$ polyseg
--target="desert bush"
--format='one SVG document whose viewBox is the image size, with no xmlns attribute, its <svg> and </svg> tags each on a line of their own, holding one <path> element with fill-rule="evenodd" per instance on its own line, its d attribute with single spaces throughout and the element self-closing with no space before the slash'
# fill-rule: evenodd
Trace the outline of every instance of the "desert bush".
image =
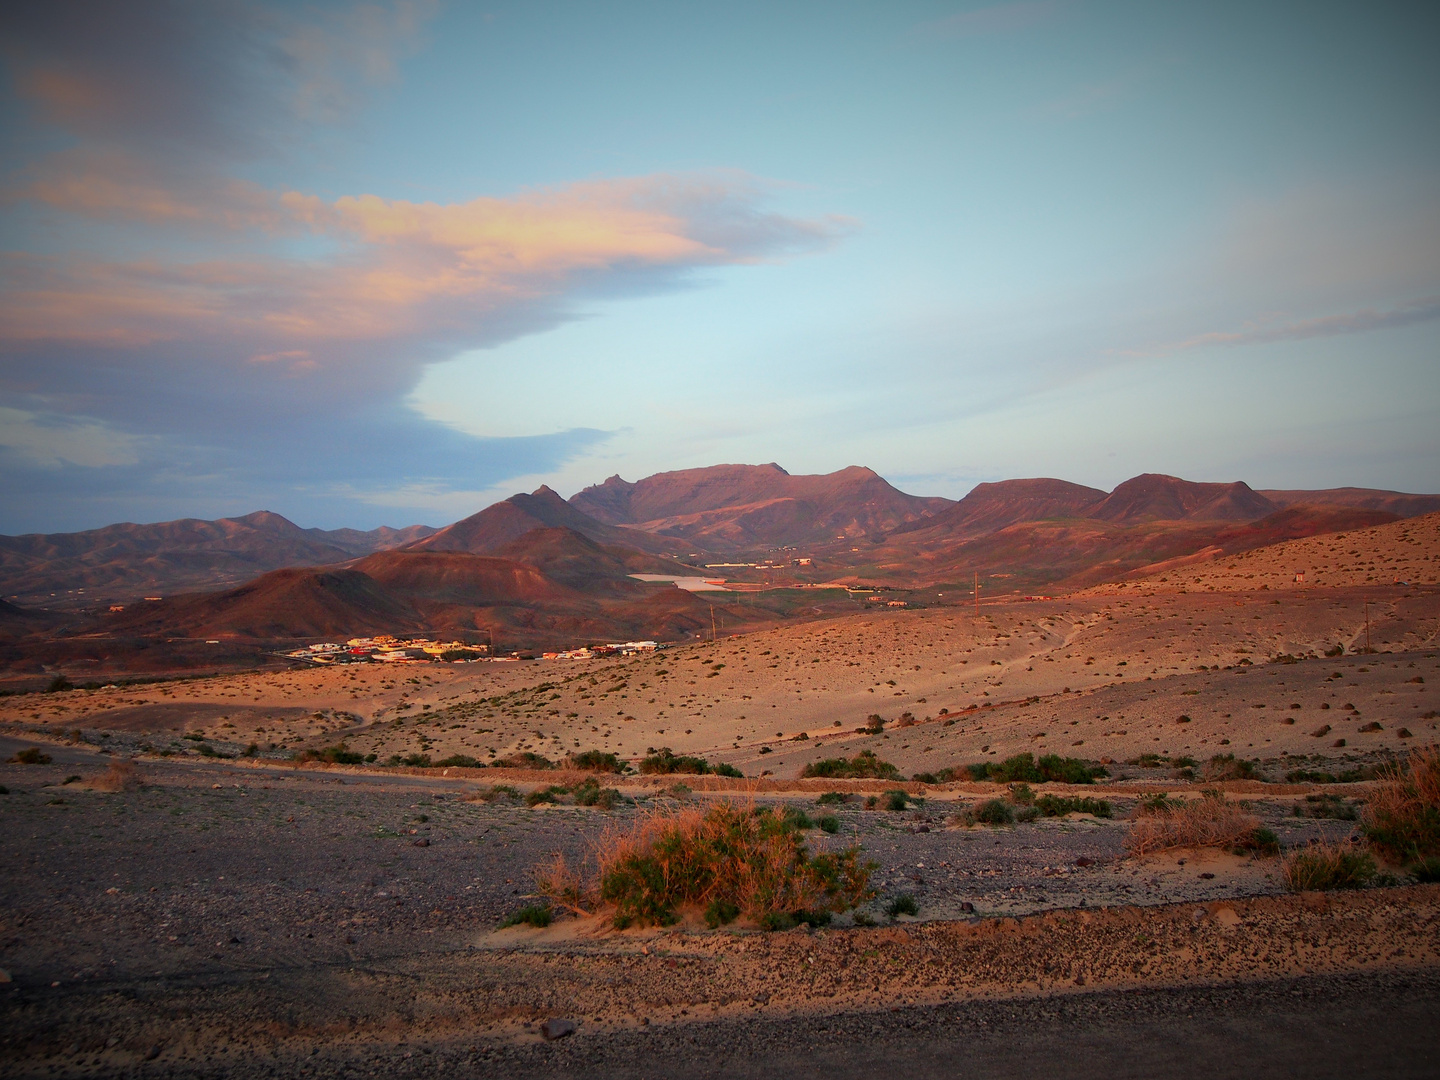
<svg viewBox="0 0 1440 1080">
<path fill-rule="evenodd" d="M 1288 771 L 1285 775 L 1286 782 L 1297 783 L 1318 783 L 1325 784 L 1358 782 L 1359 781 L 1373 779 L 1376 774 L 1372 768 L 1354 768 L 1334 773 L 1320 770 L 1297 769 Z"/>
<path fill-rule="evenodd" d="M 1356 807 L 1337 795 L 1324 793 L 1306 796 L 1303 803 L 1296 803 L 1292 809 L 1293 816 L 1319 819 L 1358 820 L 1358 813 Z"/>
<path fill-rule="evenodd" d="M 596 806 L 606 810 L 612 809 L 624 799 L 619 792 L 612 788 L 603 786 L 593 778 L 588 778 L 575 787 L 572 792 L 576 805 L 585 806 Z"/>
<path fill-rule="evenodd" d="M 878 714 L 870 714 L 867 718 L 866 725 L 862 730 L 873 734 L 877 734 L 883 731 L 885 722 L 882 716 Z"/>
<path fill-rule="evenodd" d="M 912 773 L 911 780 L 919 783 L 934 784 L 943 782 L 937 778 L 937 774 L 928 772 Z"/>
<path fill-rule="evenodd" d="M 6 763 L 17 764 L 43 765 L 51 763 L 52 759 L 49 755 L 42 752 L 39 747 L 28 747 L 19 751 L 10 758 Z"/>
<path fill-rule="evenodd" d="M 435 763 L 439 767 L 452 767 L 481 768 L 485 767 L 484 763 L 479 761 L 472 756 L 461 754 L 454 754 Z"/>
<path fill-rule="evenodd" d="M 801 778 L 811 777 L 832 778 L 836 779 L 869 778 L 896 780 L 902 779 L 900 772 L 894 765 L 877 757 L 873 751 L 863 750 L 852 759 L 838 758 L 827 759 L 807 764 L 801 772 Z"/>
<path fill-rule="evenodd" d="M 340 764 L 358 764 L 363 762 L 364 754 L 352 751 L 343 743 L 319 749 L 305 749 L 296 759 L 302 762 L 315 761 Z M 214 751 L 206 753 L 210 748 L 202 744 L 198 748 L 203 756 L 217 756 Z"/>
<path fill-rule="evenodd" d="M 429 755 L 416 752 L 403 756 L 393 754 L 389 760 L 391 765 L 401 765 L 411 767 L 431 767 L 431 760 Z"/>
<path fill-rule="evenodd" d="M 553 920 L 553 909 L 549 903 L 532 903 L 524 906 L 507 916 L 501 923 L 501 929 L 523 924 L 538 928 L 543 928 L 549 926 Z"/>
<path fill-rule="evenodd" d="M 728 763 L 720 763 L 712 767 L 712 773 L 717 776 L 733 778 L 743 778 L 744 774 L 736 767 Z"/>
<path fill-rule="evenodd" d="M 1261 827 L 1259 820 L 1243 806 L 1218 797 L 1208 796 L 1193 801 L 1163 800 L 1141 801 L 1133 815 L 1133 823 L 1125 841 L 1126 848 L 1133 857 L 1174 849 L 1215 847 L 1227 849 L 1259 850 L 1254 845 L 1266 846 L 1265 838 L 1257 835 Z"/>
<path fill-rule="evenodd" d="M 892 812 L 904 812 L 912 802 L 917 803 L 921 800 L 915 800 L 904 791 L 899 789 L 883 792 L 880 803 L 884 810 Z"/>
<path fill-rule="evenodd" d="M 992 799 L 981 803 L 974 807 L 971 812 L 974 823 L 995 826 L 1012 824 L 1015 820 L 1015 813 L 1011 804 L 1004 799 Z"/>
<path fill-rule="evenodd" d="M 822 806 L 831 805 L 841 805 L 849 802 L 855 797 L 853 794 L 833 791 L 824 793 L 817 798 L 817 803 Z"/>
<path fill-rule="evenodd" d="M 711 772 L 711 768 L 704 758 L 692 756 L 677 756 L 666 746 L 640 760 L 639 771 L 643 774 L 680 774 L 703 775 Z"/>
<path fill-rule="evenodd" d="M 1317 844 L 1309 847 L 1295 850 L 1284 860 L 1283 871 L 1287 886 L 1294 891 L 1325 890 L 1363 887 L 1374 877 L 1376 869 L 1373 858 L 1367 853 L 1353 848 L 1347 844 Z"/>
<path fill-rule="evenodd" d="M 838 833 L 840 825 L 839 819 L 833 815 L 825 815 L 818 819 L 817 824 L 820 829 L 828 834 L 834 834 Z"/>
<path fill-rule="evenodd" d="M 797 829 L 803 831 L 815 828 L 815 823 L 804 810 L 786 803 L 781 810 L 782 816 L 787 823 Z"/>
<path fill-rule="evenodd" d="M 1026 783 L 1059 782 L 1074 784 L 1092 784 L 1095 779 L 1109 775 L 1103 766 L 1079 759 L 1062 757 L 1055 754 L 1044 755 L 1037 760 L 1033 754 L 1027 752 L 1015 755 L 1000 762 L 966 767 L 970 779 L 983 780 L 987 779 L 1007 783 Z"/>
<path fill-rule="evenodd" d="M 567 787 L 553 785 L 530 792 L 525 798 L 526 806 L 534 807 L 543 803 L 549 803 L 554 804 L 559 802 L 560 797 L 570 793 Z"/>
<path fill-rule="evenodd" d="M 518 797 L 519 793 L 517 789 L 510 785 L 495 785 L 487 790 L 474 793 L 466 797 L 464 801 L 469 802 L 479 802 L 490 803 L 503 796 Z"/>
<path fill-rule="evenodd" d="M 1440 881 L 1440 857 L 1432 856 L 1418 861 L 1407 869 L 1421 883 L 1432 883 Z"/>
<path fill-rule="evenodd" d="M 1022 782 L 1010 785 L 1008 796 L 1010 801 L 1018 806 L 1027 806 L 1035 803 L 1035 794 L 1028 784 Z"/>
<path fill-rule="evenodd" d="M 1217 754 L 1211 758 L 1204 768 L 1203 779 L 1210 782 L 1232 780 L 1264 780 L 1263 776 L 1260 772 L 1256 762 L 1236 758 L 1235 754 Z"/>
<path fill-rule="evenodd" d="M 73 689 L 73 684 L 64 675 L 56 675 L 50 682 L 47 687 L 47 692 L 52 693 L 67 691 Z"/>
<path fill-rule="evenodd" d="M 1035 800 L 1034 805 L 1041 815 L 1048 817 L 1060 817 L 1073 812 L 1086 813 L 1099 818 L 1113 818 L 1113 808 L 1107 800 L 1084 797 L 1075 797 L 1067 798 L 1046 794 Z"/>
<path fill-rule="evenodd" d="M 689 808 L 655 813 L 642 818 L 627 832 L 612 832 L 603 837 L 595 851 L 596 874 L 585 884 L 560 859 L 536 878 L 541 892 L 578 906 L 593 902 L 610 906 L 615 926 L 674 923 L 682 906 L 695 906 L 718 915 L 733 910 L 768 928 L 823 922 L 828 913 L 849 909 L 873 896 L 868 879 L 875 865 L 861 861 L 859 847 L 811 856 L 795 823 L 773 808 L 753 809 L 722 801 L 707 809 Z"/>
<path fill-rule="evenodd" d="M 906 893 L 901 893 L 892 898 L 885 907 L 886 914 L 893 919 L 901 915 L 917 916 L 919 912 L 918 904 L 913 895 Z"/>
<path fill-rule="evenodd" d="M 117 792 L 138 789 L 141 785 L 141 777 L 133 761 L 126 759 L 118 759 L 111 762 L 106 772 L 95 779 L 91 785 L 94 790 L 108 792 Z"/>
<path fill-rule="evenodd" d="M 554 768 L 554 763 L 541 755 L 530 751 L 514 753 L 494 762 L 494 766 L 538 770 L 548 770 Z"/>
<path fill-rule="evenodd" d="M 625 767 L 620 761 L 618 755 L 593 749 L 570 755 L 567 763 L 570 768 L 585 771 L 604 773 L 622 773 Z"/>
<path fill-rule="evenodd" d="M 1362 817 L 1364 832 L 1371 846 L 1381 854 L 1395 862 L 1409 862 L 1440 854 L 1440 747 L 1431 747 L 1412 753 L 1404 766 L 1392 766 L 1383 771 L 1379 781 L 1367 798 Z"/>
</svg>

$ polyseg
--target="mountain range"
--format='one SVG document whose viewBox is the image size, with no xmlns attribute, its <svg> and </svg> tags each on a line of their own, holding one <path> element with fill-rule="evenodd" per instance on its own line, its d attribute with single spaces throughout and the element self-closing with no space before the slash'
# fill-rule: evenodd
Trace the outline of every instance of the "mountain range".
<svg viewBox="0 0 1440 1080">
<path fill-rule="evenodd" d="M 731 628 L 766 624 L 793 614 L 797 594 L 763 587 L 828 581 L 906 587 L 983 578 L 990 590 L 1083 586 L 1198 554 L 1228 554 L 1299 537 L 1356 528 L 1440 510 L 1440 496 L 1349 488 L 1318 491 L 1256 490 L 1243 483 L 1197 483 L 1155 473 L 1134 477 L 1109 492 L 1046 477 L 980 484 L 960 501 L 906 495 L 869 469 L 854 467 L 819 476 L 793 476 L 775 465 L 727 465 L 657 474 L 632 483 L 615 476 L 566 500 L 548 487 L 510 497 L 442 529 L 305 530 L 273 512 L 219 520 L 117 525 L 81 533 L 0 538 L 0 637 L 13 640 L 45 633 L 66 613 L 66 634 L 129 640 L 219 638 L 262 640 L 379 632 L 488 633 L 527 647 L 620 637 L 680 637 L 708 629 L 713 612 Z M 695 593 L 631 577 L 716 574 L 751 583 L 754 593 Z M 809 593 L 804 611 L 823 610 L 821 594 Z M 707 571 L 706 559 L 727 565 Z"/>
</svg>

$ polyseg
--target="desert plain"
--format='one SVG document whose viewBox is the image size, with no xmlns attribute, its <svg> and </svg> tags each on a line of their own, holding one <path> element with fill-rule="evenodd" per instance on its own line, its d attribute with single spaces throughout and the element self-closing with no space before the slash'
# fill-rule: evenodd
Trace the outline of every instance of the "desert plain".
<svg viewBox="0 0 1440 1080">
<path fill-rule="evenodd" d="M 555 1075 L 574 1076 L 868 1075 L 897 1067 L 913 1075 L 1039 1075 L 1057 1047 L 1084 1044 L 1074 1075 L 1238 1075 L 1260 1066 L 1312 1075 L 1428 1075 L 1440 972 L 1440 890 L 1390 866 L 1372 887 L 1335 893 L 1291 892 L 1283 856 L 1319 841 L 1350 844 L 1376 776 L 1438 740 L 1440 668 L 1440 514 L 1226 556 L 1215 553 L 1057 596 L 918 595 L 906 609 L 872 608 L 625 657 L 403 666 L 289 667 L 0 698 L 0 848 L 7 871 L 0 886 L 0 1058 L 13 1076 Z M 872 863 L 873 898 L 827 924 L 768 931 L 743 920 L 712 929 L 693 911 L 673 925 L 616 928 L 604 910 L 561 912 L 547 927 L 500 924 L 536 897 L 536 872 L 558 853 L 582 865 L 600 843 L 649 816 L 729 801 L 831 816 L 833 829 L 805 832 L 814 852 L 857 844 Z M 1139 856 L 1126 841 L 1142 799 L 1204 797 L 1242 803 L 1276 836 L 1281 853 L 1178 848 Z M 1092 784 L 1034 783 L 1032 793 L 1103 800 L 1108 810 L 977 825 L 966 809 L 1015 795 L 1008 784 L 956 771 L 1029 753 L 1081 759 L 1100 772 Z M 619 796 L 609 808 L 578 805 L 563 791 L 582 779 L 565 761 L 590 749 L 636 763 L 664 749 L 730 766 L 742 776 L 624 773 L 597 778 Z M 900 779 L 802 777 L 808 765 L 868 752 L 893 765 Z M 323 760 L 336 747 L 361 762 Z"/>
</svg>

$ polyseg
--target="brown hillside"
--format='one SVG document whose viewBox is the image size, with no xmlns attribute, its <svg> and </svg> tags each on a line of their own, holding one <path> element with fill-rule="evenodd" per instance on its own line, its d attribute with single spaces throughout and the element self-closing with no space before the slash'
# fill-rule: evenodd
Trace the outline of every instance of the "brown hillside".
<svg viewBox="0 0 1440 1080">
<path fill-rule="evenodd" d="M 241 517 L 212 520 L 185 519 L 154 524 L 123 523 L 78 533 L 0 536 L 0 593 L 46 607 L 73 607 L 112 600 L 129 601 L 150 592 L 162 594 L 235 584 L 276 568 L 333 564 L 416 537 L 428 530 L 423 525 L 404 530 L 378 529 L 369 531 L 302 529 L 279 514 L 263 511 Z"/>
<path fill-rule="evenodd" d="M 1226 591 L 1271 590 L 1302 590 L 1372 586 L 1440 584 L 1440 512 L 1366 528 L 1355 528 L 1297 539 L 1236 554 L 1216 552 L 1183 565 L 1148 569 L 1134 575 L 1139 584 L 1161 588 Z"/>
<path fill-rule="evenodd" d="M 1034 478 L 979 484 L 959 502 L 940 511 L 930 518 L 903 524 L 893 534 L 929 530 L 954 536 L 981 536 L 1021 522 L 1085 517 L 1087 511 L 1107 498 L 1106 492 L 1056 479 Z"/>
<path fill-rule="evenodd" d="M 411 550 L 458 551 L 481 555 L 493 554 L 535 529 L 550 528 L 566 528 L 600 543 L 643 548 L 652 551 L 677 551 L 682 545 L 637 531 L 618 528 L 598 520 L 569 504 L 550 488 L 543 485 L 533 493 L 514 495 L 409 546 Z"/>
<path fill-rule="evenodd" d="M 110 633 L 206 637 L 234 637 L 262 639 L 390 633 L 421 628 L 422 620 L 414 608 L 392 595 L 367 574 L 351 569 L 322 568 L 318 569 L 284 569 L 270 572 L 238 588 L 217 593 L 184 595 L 162 601 L 137 604 L 105 622 Z"/>
<path fill-rule="evenodd" d="M 650 533 L 679 537 L 704 550 L 727 551 L 760 546 L 779 546 L 882 534 L 907 522 L 931 515 L 949 505 L 949 500 L 911 496 L 898 490 L 869 468 L 851 467 L 824 475 L 793 476 L 774 463 L 760 466 L 728 465 L 656 474 L 631 485 L 617 476 L 573 496 L 572 504 L 602 521 L 638 528 Z"/>
<path fill-rule="evenodd" d="M 1161 474 L 1143 474 L 1123 483 L 1101 502 L 1089 510 L 1087 516 L 1100 520 L 1125 524 L 1150 520 L 1217 520 L 1246 521 L 1258 519 L 1276 511 L 1278 507 L 1242 482 L 1226 483 L 1196 483 Z"/>
</svg>

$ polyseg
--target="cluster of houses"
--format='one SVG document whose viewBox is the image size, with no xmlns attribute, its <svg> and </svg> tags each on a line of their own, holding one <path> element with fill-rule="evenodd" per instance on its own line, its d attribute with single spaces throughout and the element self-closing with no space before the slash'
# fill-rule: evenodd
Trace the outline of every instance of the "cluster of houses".
<svg viewBox="0 0 1440 1080">
<path fill-rule="evenodd" d="M 489 644 L 471 644 L 459 641 L 437 641 L 426 638 L 402 639 L 387 635 L 353 638 L 343 643 L 319 642 L 283 654 L 290 659 L 321 665 L 378 662 L 390 663 L 465 662 L 492 660 L 533 659 L 534 655 L 517 653 L 504 657 L 495 657 Z M 614 656 L 629 656 L 658 650 L 662 647 L 654 640 L 593 645 L 570 650 L 544 653 L 543 659 L 587 659 Z"/>
<path fill-rule="evenodd" d="M 543 653 L 543 659 L 588 659 L 616 655 L 627 656 L 647 652 L 653 652 L 661 647 L 654 641 L 631 641 L 629 642 L 589 646 L 571 650 Z"/>
<path fill-rule="evenodd" d="M 284 654 L 290 658 L 318 664 L 339 664 L 364 662 L 413 663 L 428 662 L 463 662 L 490 658 L 491 646 L 484 644 L 475 645 L 457 641 L 442 642 L 424 638 L 400 639 L 387 634 L 374 637 L 351 638 L 344 643 L 321 642 Z"/>
</svg>

